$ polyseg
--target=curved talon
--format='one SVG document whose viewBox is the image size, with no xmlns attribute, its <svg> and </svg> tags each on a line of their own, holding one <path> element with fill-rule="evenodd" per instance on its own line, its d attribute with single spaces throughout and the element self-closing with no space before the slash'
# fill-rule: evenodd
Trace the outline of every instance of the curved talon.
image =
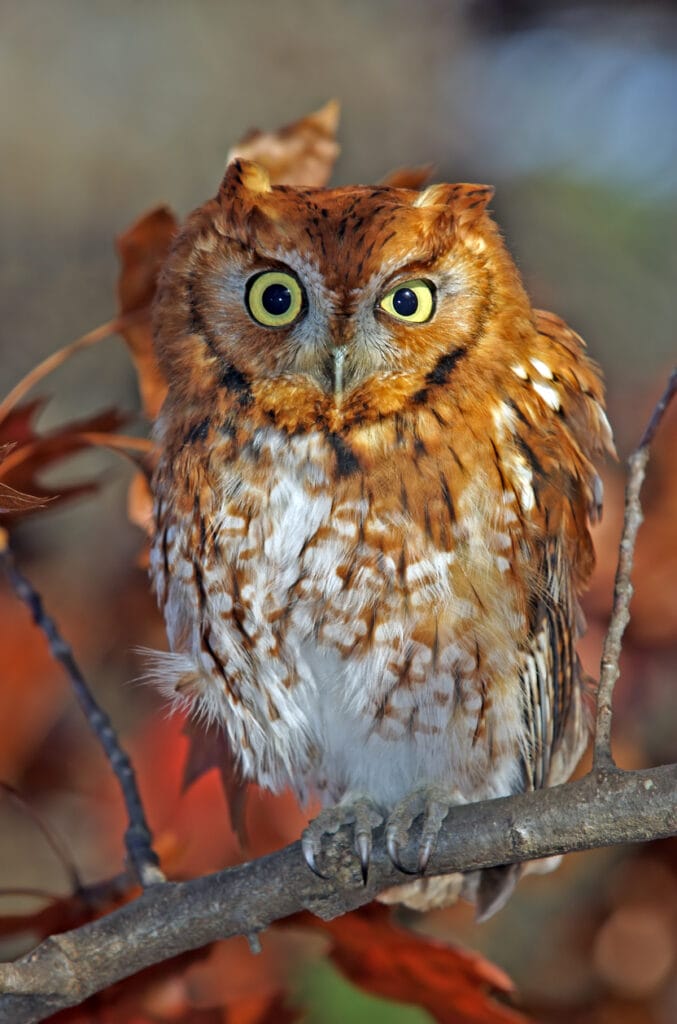
<svg viewBox="0 0 677 1024">
<path fill-rule="evenodd" d="M 425 874 L 434 846 L 434 842 L 432 838 L 428 838 L 420 847 L 418 859 L 418 871 L 421 875 Z"/>
<path fill-rule="evenodd" d="M 317 866 L 315 858 L 315 850 L 312 840 L 305 837 L 303 837 L 301 841 L 303 855 L 308 866 L 313 873 L 321 879 L 325 880 L 329 877 L 322 873 Z"/>
<path fill-rule="evenodd" d="M 390 859 L 396 868 L 403 873 L 409 875 L 414 875 L 418 874 L 418 871 L 407 868 L 402 862 L 399 855 L 400 851 L 396 838 L 394 834 L 388 834 L 387 839 L 387 848 Z"/>
<path fill-rule="evenodd" d="M 363 832 L 359 832 L 355 838 L 355 848 L 360 861 L 361 872 L 364 885 L 367 885 L 368 872 L 370 861 L 372 844 L 370 834 Z"/>
</svg>

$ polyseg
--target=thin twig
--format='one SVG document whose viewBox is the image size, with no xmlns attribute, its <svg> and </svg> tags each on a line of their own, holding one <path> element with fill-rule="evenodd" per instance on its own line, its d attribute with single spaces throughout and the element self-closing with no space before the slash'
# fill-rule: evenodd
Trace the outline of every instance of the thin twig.
<svg viewBox="0 0 677 1024">
<path fill-rule="evenodd" d="M 650 420 L 640 442 L 639 448 L 645 448 L 651 444 L 664 415 L 672 399 L 677 391 L 677 366 L 672 371 L 664 392 L 655 407 Z"/>
<path fill-rule="evenodd" d="M 102 324 L 49 355 L 20 380 L 0 403 L 0 422 L 2 422 L 18 403 L 37 383 L 54 370 L 62 365 L 64 361 L 77 352 L 101 341 L 140 321 L 145 311 L 137 311 L 132 313 L 120 315 Z"/>
<path fill-rule="evenodd" d="M 603 647 L 600 678 L 597 696 L 597 709 L 593 759 L 593 770 L 614 768 L 615 764 L 611 750 L 612 702 L 614 687 L 620 673 L 619 665 L 623 635 L 630 618 L 629 608 L 633 593 L 631 577 L 637 534 L 643 518 L 640 500 L 640 492 L 645 476 L 649 455 L 649 448 L 667 408 L 677 389 L 677 367 L 672 373 L 665 390 L 654 410 L 638 447 L 628 459 L 628 478 L 626 487 L 624 521 L 614 588 L 613 608 Z"/>
<path fill-rule="evenodd" d="M 83 887 L 79 873 L 70 853 L 63 842 L 53 830 L 15 788 L 4 782 L 0 782 L 0 790 L 18 807 L 21 812 L 29 817 L 41 832 L 46 841 L 64 868 L 68 876 L 71 888 L 74 892 L 79 892 Z"/>
<path fill-rule="evenodd" d="M 129 821 L 125 836 L 125 842 L 129 860 L 140 883 L 144 887 L 166 881 L 159 867 L 159 860 L 152 847 L 152 835 L 146 820 L 133 768 L 126 754 L 121 748 L 109 718 L 97 703 L 74 657 L 70 647 L 61 636 L 53 619 L 45 612 L 41 598 L 30 582 L 17 567 L 9 547 L 6 531 L 0 531 L 0 558 L 14 591 L 30 608 L 35 623 L 46 636 L 53 656 L 66 671 L 78 701 L 89 724 L 99 741 L 118 780 L 126 807 Z"/>
</svg>

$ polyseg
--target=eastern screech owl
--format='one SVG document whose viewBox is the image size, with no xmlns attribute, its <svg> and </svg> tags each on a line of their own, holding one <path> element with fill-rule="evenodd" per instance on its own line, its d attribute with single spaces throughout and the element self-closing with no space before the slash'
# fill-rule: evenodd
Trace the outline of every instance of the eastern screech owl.
<svg viewBox="0 0 677 1024">
<path fill-rule="evenodd" d="M 532 309 L 514 265 L 486 209 L 493 189 L 471 184 L 435 185 L 422 192 L 390 187 L 272 188 L 262 168 L 242 160 L 231 163 L 217 196 L 189 216 L 164 269 L 155 309 L 155 345 L 170 388 L 156 431 L 162 454 L 155 480 L 156 524 L 151 570 L 173 653 L 158 658 L 162 683 L 173 696 L 224 727 L 244 776 L 276 791 L 290 785 L 302 799 L 314 790 L 328 807 L 304 834 L 304 853 L 313 867 L 324 833 L 353 822 L 356 850 L 366 871 L 373 828 L 385 819 L 389 851 L 395 862 L 413 819 L 424 816 L 418 868 L 424 869 L 448 806 L 563 782 L 575 767 L 589 734 L 575 644 L 580 628 L 578 596 L 594 565 L 587 519 L 600 511 L 601 486 L 590 460 L 597 451 L 613 448 L 598 375 L 578 336 L 554 315 Z M 513 871 L 475 878 L 475 895 L 483 915 L 497 908 L 510 890 Z"/>
</svg>

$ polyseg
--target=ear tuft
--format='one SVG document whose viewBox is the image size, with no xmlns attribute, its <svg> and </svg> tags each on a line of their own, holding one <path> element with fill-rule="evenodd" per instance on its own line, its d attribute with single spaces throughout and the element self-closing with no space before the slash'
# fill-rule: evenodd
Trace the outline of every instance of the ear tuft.
<svg viewBox="0 0 677 1024">
<path fill-rule="evenodd" d="M 466 222 L 481 214 L 494 196 L 494 190 L 492 186 L 467 183 L 457 184 L 436 184 L 429 187 L 422 192 L 413 203 L 414 206 L 423 208 L 444 206 L 449 209 L 457 220 Z"/>
<path fill-rule="evenodd" d="M 419 208 L 425 208 L 439 206 L 448 206 L 451 200 L 453 186 L 446 184 L 434 184 L 424 189 L 414 201 L 412 205 Z"/>
<path fill-rule="evenodd" d="M 453 201 L 454 208 L 459 212 L 476 210 L 478 213 L 484 211 L 494 196 L 495 190 L 492 186 L 486 185 L 466 183 L 460 183 L 454 186 L 455 193 Z"/>
<path fill-rule="evenodd" d="M 219 191 L 221 195 L 231 196 L 244 191 L 257 195 L 268 193 L 272 188 L 269 175 L 266 169 L 256 162 L 237 158 L 229 163 Z"/>
</svg>

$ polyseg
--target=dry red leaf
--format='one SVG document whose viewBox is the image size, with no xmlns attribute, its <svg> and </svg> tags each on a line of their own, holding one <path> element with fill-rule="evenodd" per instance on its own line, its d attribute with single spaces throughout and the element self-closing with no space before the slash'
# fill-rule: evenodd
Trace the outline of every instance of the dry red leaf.
<svg viewBox="0 0 677 1024">
<path fill-rule="evenodd" d="M 4 483 L 0 482 L 0 514 L 18 513 L 19 514 L 43 507 L 45 503 L 43 499 L 23 493 Z M 13 446 L 9 444 L 0 446 L 0 470 L 4 460 L 8 457 L 12 450 Z"/>
<path fill-rule="evenodd" d="M 120 331 L 126 343 L 136 371 L 143 412 L 150 421 L 154 420 L 159 412 L 167 392 L 167 383 L 157 360 L 153 344 L 151 310 L 160 272 L 180 223 L 168 206 L 161 205 L 144 214 L 116 239 L 116 243 L 120 264 L 117 289 L 120 314 L 128 323 Z M 148 472 L 152 465 L 152 452 L 149 452 L 148 460 L 142 472 L 135 474 L 128 489 L 128 516 L 131 522 L 140 527 L 148 538 L 152 530 L 152 500 L 148 480 Z M 137 560 L 139 567 L 148 567 L 149 547 L 147 542 L 140 550 Z"/>
<path fill-rule="evenodd" d="M 133 475 L 127 491 L 127 514 L 129 521 L 140 529 L 145 536 L 145 542 L 141 546 L 136 558 L 136 567 L 148 571 L 150 558 L 150 543 L 154 527 L 153 512 L 153 499 L 151 491 L 148 468 L 144 467 Z M 149 466 L 152 461 L 152 455 L 148 460 Z"/>
<path fill-rule="evenodd" d="M 191 1001 L 197 1010 L 217 1006 L 227 1009 L 227 1021 L 239 1024 L 266 1024 L 296 1020 L 299 1012 L 286 1006 L 286 995 L 290 987 L 290 979 L 298 974 L 300 966 L 320 957 L 323 950 L 315 934 L 281 925 L 270 928 L 262 935 L 261 951 L 254 956 L 244 938 L 233 939 L 215 945 L 206 959 L 190 967 L 185 978 Z"/>
<path fill-rule="evenodd" d="M 76 497 L 97 490 L 97 484 L 89 482 L 60 487 L 58 495 L 38 482 L 40 472 L 92 445 L 104 443 L 109 435 L 113 435 L 125 421 L 125 417 L 114 410 L 108 410 L 85 419 L 72 422 L 39 436 L 32 424 L 44 404 L 43 400 L 35 400 L 13 410 L 0 425 L 0 441 L 13 445 L 0 464 L 0 483 L 15 491 L 32 495 L 31 501 L 8 511 L 10 520 L 53 502 Z"/>
<path fill-rule="evenodd" d="M 254 996 L 239 1003 L 228 1010 L 225 1020 L 228 1024 L 292 1024 L 305 1018 L 303 1012 L 288 1005 L 284 992 L 278 992 L 268 997 Z"/>
<path fill-rule="evenodd" d="M 248 840 L 245 820 L 246 798 L 248 787 L 237 768 L 236 760 L 229 746 L 225 732 L 216 728 L 207 729 L 187 718 L 183 732 L 188 737 L 189 747 L 184 769 L 182 785 L 185 791 L 207 773 L 214 769 L 218 772 L 229 813 L 232 827 L 243 847 L 247 846 Z"/>
<path fill-rule="evenodd" d="M 136 314 L 133 321 L 121 331 L 135 365 L 143 409 L 147 417 L 152 420 L 156 417 L 166 394 L 167 385 L 156 358 L 153 346 L 150 308 L 156 289 L 159 274 L 179 225 L 177 219 L 169 208 L 164 205 L 152 209 L 141 217 L 116 239 L 116 245 L 121 265 L 117 288 L 120 311 L 123 315 Z"/>
<path fill-rule="evenodd" d="M 0 442 L 13 447 L 26 445 L 34 441 L 39 437 L 33 424 L 47 403 L 45 398 L 37 398 L 12 408 L 0 421 Z"/>
<path fill-rule="evenodd" d="M 201 751 L 201 740 L 205 733 L 196 729 L 187 733 L 184 716 L 177 712 L 170 719 L 158 715 L 129 742 L 129 752 L 136 769 L 140 787 L 145 796 L 152 827 L 158 835 L 164 834 L 164 841 L 173 851 L 170 863 L 162 862 L 170 877 L 194 877 L 202 873 L 242 862 L 245 858 L 238 835 L 231 824 L 224 802 L 224 783 L 214 747 L 206 733 L 205 748 Z M 251 785 L 247 809 L 247 830 L 252 839 L 247 844 L 247 855 L 253 857 L 269 853 L 296 839 L 307 822 L 308 814 L 301 810 L 290 793 L 275 796 Z M 124 828 L 124 814 L 120 807 L 118 821 L 111 820 L 111 833 L 116 836 Z"/>
<path fill-rule="evenodd" d="M 295 916 L 294 922 L 327 932 L 331 937 L 330 959 L 352 981 L 366 991 L 397 1001 L 419 1006 L 426 1010 L 441 1024 L 527 1024 L 527 1018 L 513 1009 L 496 1001 L 494 995 L 510 995 L 515 989 L 506 973 L 478 954 L 445 944 L 398 926 L 391 912 L 381 905 L 374 903 L 327 923 L 306 914 Z"/>
<path fill-rule="evenodd" d="M 328 182 L 340 150 L 336 137 L 340 111 L 339 102 L 332 100 L 319 110 L 274 132 L 253 131 L 248 134 L 228 152 L 228 162 L 240 158 L 256 161 L 268 171 L 273 185 L 290 184 L 299 186 L 322 187 Z"/>
<path fill-rule="evenodd" d="M 88 482 L 61 488 L 58 495 L 40 485 L 37 476 L 41 471 L 90 446 L 105 447 L 120 452 L 142 464 L 153 446 L 142 438 L 121 436 L 117 431 L 128 418 L 112 409 L 81 420 L 72 421 L 46 433 L 38 433 L 34 424 L 47 401 L 43 397 L 21 403 L 24 396 L 50 373 L 77 352 L 110 336 L 116 329 L 133 328 L 136 318 L 133 312 L 97 328 L 58 350 L 36 366 L 17 383 L 0 403 L 0 509 L 5 515 L 6 522 L 50 505 L 53 501 L 76 497 L 97 490 L 96 483 Z"/>
</svg>

